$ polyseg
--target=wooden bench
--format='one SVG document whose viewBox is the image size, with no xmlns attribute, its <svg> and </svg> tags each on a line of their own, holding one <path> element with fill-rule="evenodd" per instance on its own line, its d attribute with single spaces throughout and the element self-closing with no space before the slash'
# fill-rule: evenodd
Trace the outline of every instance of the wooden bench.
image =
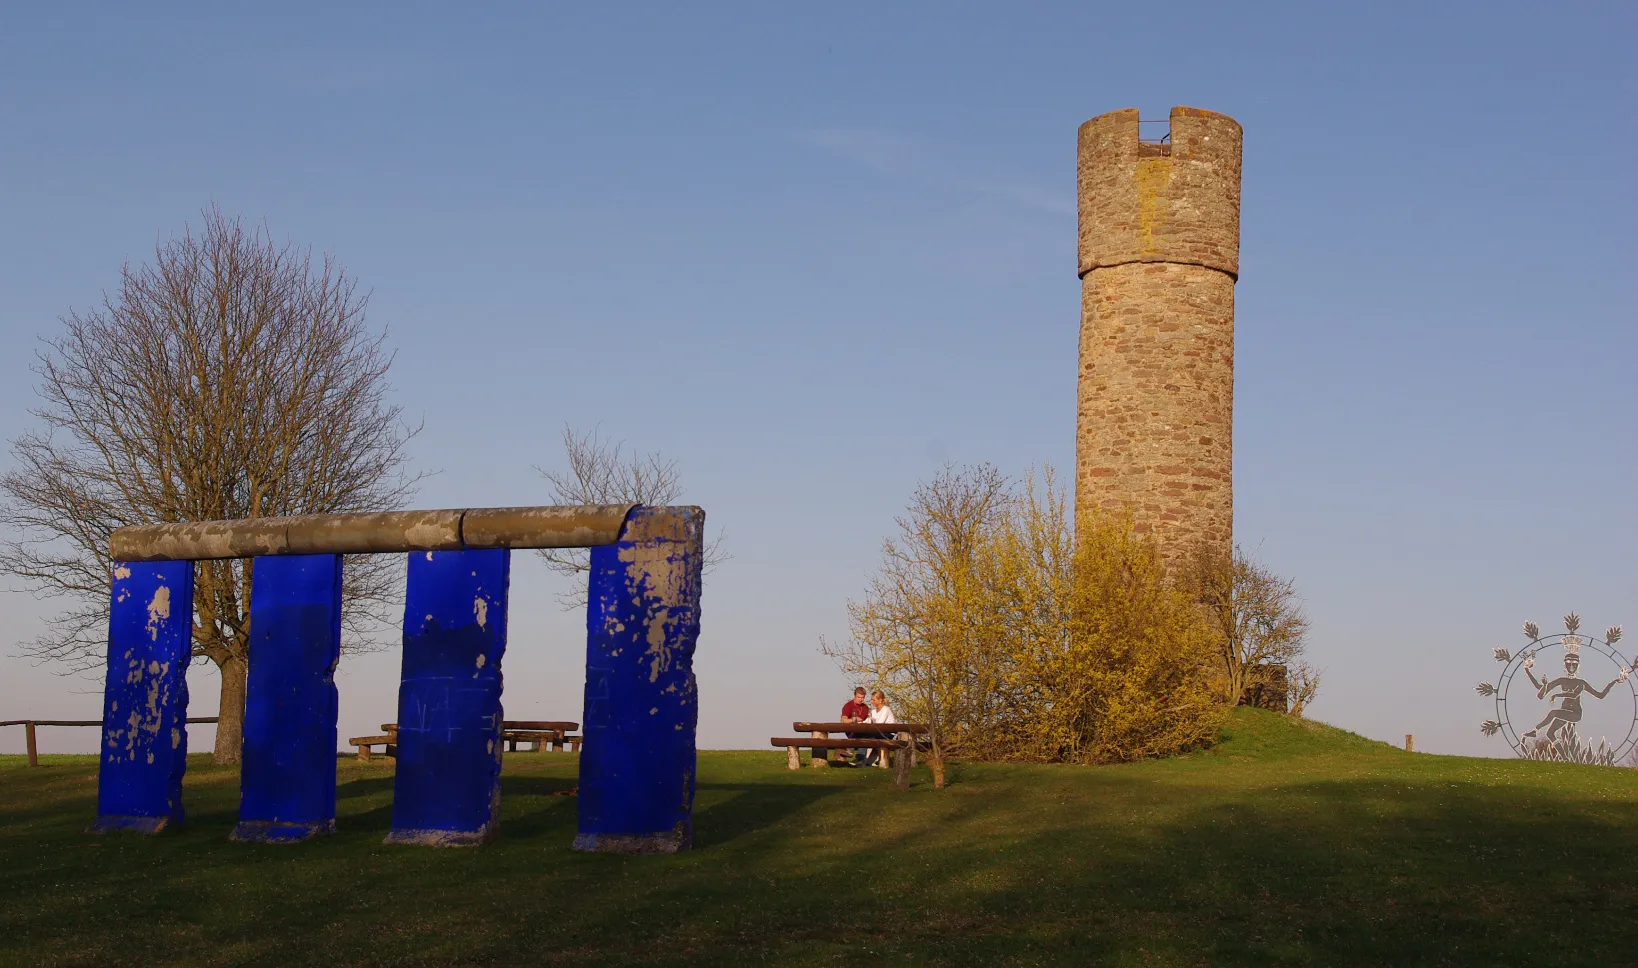
<svg viewBox="0 0 1638 968">
<path fill-rule="evenodd" d="M 579 753 L 582 737 L 570 734 L 579 728 L 579 723 L 567 721 L 504 721 L 501 735 L 505 751 L 517 752 L 520 743 L 529 743 L 529 752 L 541 752 L 548 748 Z M 349 739 L 347 744 L 357 748 L 357 758 L 361 761 L 370 761 L 375 746 L 383 747 L 384 755 L 396 758 L 399 726 L 395 723 L 381 724 L 383 735 L 355 737 Z"/>
<path fill-rule="evenodd" d="M 773 746 L 786 748 L 788 752 L 788 769 L 800 769 L 800 749 L 805 748 L 812 750 L 811 765 L 815 768 L 830 767 L 829 751 L 833 749 L 906 749 L 914 766 L 917 738 L 928 731 L 927 725 L 910 723 L 875 724 L 871 723 L 795 722 L 792 730 L 809 733 L 808 737 L 773 737 L 770 741 Z M 887 768 L 887 757 L 879 757 L 876 766 Z M 860 738 L 846 736 L 831 738 L 832 733 L 851 733 Z"/>
<path fill-rule="evenodd" d="M 382 746 L 384 755 L 395 758 L 397 753 L 396 748 L 397 738 L 396 731 L 389 735 L 354 737 L 348 739 L 348 745 L 357 747 L 357 759 L 362 762 L 371 761 L 374 746 Z"/>
<path fill-rule="evenodd" d="M 896 750 L 908 747 L 906 742 L 895 739 L 773 737 L 770 741 L 773 746 L 786 748 L 788 752 L 788 767 L 792 770 L 800 770 L 800 749 L 804 747 L 812 749 L 812 766 L 817 767 L 829 767 L 828 752 L 833 749 L 846 750 L 861 749 Z M 877 765 L 885 767 L 886 763 L 885 758 L 878 760 Z"/>
<path fill-rule="evenodd" d="M 579 728 L 579 723 L 569 721 L 504 721 L 502 737 L 508 752 L 517 752 L 519 743 L 529 742 L 531 752 L 541 752 L 549 748 L 562 752 L 567 747 L 570 752 L 580 752 L 581 737 L 572 733 Z"/>
<path fill-rule="evenodd" d="M 568 735 L 562 730 L 519 730 L 505 729 L 502 734 L 506 752 L 518 752 L 520 743 L 529 743 L 528 752 L 541 752 L 549 748 L 560 752 L 566 747 L 572 752 L 579 752 L 581 737 Z"/>
</svg>

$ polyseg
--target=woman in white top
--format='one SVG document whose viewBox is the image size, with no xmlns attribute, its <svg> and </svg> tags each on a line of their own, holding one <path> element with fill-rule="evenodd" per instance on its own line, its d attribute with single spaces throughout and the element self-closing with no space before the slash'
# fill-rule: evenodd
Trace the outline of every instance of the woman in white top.
<svg viewBox="0 0 1638 968">
<path fill-rule="evenodd" d="M 885 695 L 882 690 L 878 689 L 872 693 L 871 698 L 872 711 L 869 716 L 867 722 L 881 724 L 892 724 L 897 722 L 893 711 L 886 701 Z"/>
<path fill-rule="evenodd" d="M 884 692 L 878 688 L 871 693 L 871 702 L 872 710 L 866 721 L 875 724 L 892 724 L 897 722 L 893 710 L 887 702 Z M 876 764 L 880 758 L 880 750 L 872 749 L 867 752 L 862 761 L 862 765 L 869 766 Z M 886 738 L 884 735 L 876 738 Z"/>
</svg>

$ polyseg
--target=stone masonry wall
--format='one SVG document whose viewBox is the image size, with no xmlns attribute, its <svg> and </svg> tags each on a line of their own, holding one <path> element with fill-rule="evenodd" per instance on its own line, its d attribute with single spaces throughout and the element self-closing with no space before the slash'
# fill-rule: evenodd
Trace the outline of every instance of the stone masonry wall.
<svg viewBox="0 0 1638 968">
<path fill-rule="evenodd" d="M 1203 545 L 1219 554 L 1232 549 L 1232 443 L 1234 286 L 1237 274 L 1241 129 L 1231 118 L 1198 109 L 1173 108 L 1170 145 L 1140 143 L 1136 110 L 1116 111 L 1087 122 L 1080 130 L 1080 268 L 1083 286 L 1076 480 L 1078 512 L 1131 510 L 1137 530 L 1155 535 L 1169 566 L 1176 566 Z"/>
</svg>

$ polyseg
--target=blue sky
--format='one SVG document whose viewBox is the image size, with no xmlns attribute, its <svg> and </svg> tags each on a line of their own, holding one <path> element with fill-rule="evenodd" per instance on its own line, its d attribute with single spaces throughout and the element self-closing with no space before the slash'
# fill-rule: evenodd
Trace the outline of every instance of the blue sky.
<svg viewBox="0 0 1638 968">
<path fill-rule="evenodd" d="M 1526 617 L 1547 625 L 1573 607 L 1594 627 L 1638 623 L 1635 273 L 1633 10 L 1621 4 L 1130 5 L 1052 4 L 517 6 L 477 13 L 437 5 L 357 4 L 241 9 L 11 7 L 0 20 L 0 437 L 31 428 L 32 352 L 69 308 L 83 308 L 208 204 L 266 221 L 274 234 L 334 254 L 372 293 L 371 320 L 391 330 L 395 399 L 426 423 L 414 449 L 425 507 L 538 503 L 565 422 L 673 455 L 734 556 L 708 585 L 699 660 L 702 746 L 750 746 L 841 703 L 848 684 L 818 652 L 819 636 L 837 637 L 909 492 L 947 461 L 1072 466 L 1079 286 L 1075 276 L 1074 130 L 1087 117 L 1128 106 L 1160 119 L 1176 103 L 1231 113 L 1246 129 L 1235 423 L 1236 536 L 1299 585 L 1314 622 L 1312 653 L 1329 675 L 1313 715 L 1372 736 L 1439 752 L 1502 753 L 1475 728 L 1490 710 L 1471 690 Z M 554 578 L 525 559 L 515 565 L 507 713 L 536 719 L 577 716 L 583 661 L 582 619 L 556 607 Z M 52 609 L 24 594 L 0 595 L 0 717 L 95 718 L 101 689 L 10 656 Z M 342 663 L 342 734 L 392 719 L 398 656 L 393 649 Z M 46 732 L 46 749 L 94 748 L 94 730 Z M 214 710 L 215 677 L 194 669 L 195 715 Z"/>
</svg>

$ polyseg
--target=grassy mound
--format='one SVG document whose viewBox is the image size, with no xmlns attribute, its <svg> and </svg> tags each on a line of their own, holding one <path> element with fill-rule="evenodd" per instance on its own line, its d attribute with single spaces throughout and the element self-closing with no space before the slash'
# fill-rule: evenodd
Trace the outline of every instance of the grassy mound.
<svg viewBox="0 0 1638 968">
<path fill-rule="evenodd" d="M 286 848 L 227 843 L 237 810 L 237 772 L 190 760 L 187 826 L 154 838 L 84 835 L 95 808 L 95 759 L 47 756 L 42 770 L 0 756 L 0 965 L 233 964 L 827 965 L 864 958 L 899 965 L 1551 965 L 1631 963 L 1638 948 L 1638 771 L 1410 754 L 1333 728 L 1253 710 L 1237 710 L 1216 749 L 1168 761 L 1099 768 L 999 764 L 957 766 L 950 789 L 894 792 L 886 770 L 786 771 L 783 751 L 701 753 L 695 852 L 666 858 L 574 854 L 574 757 L 565 754 L 509 755 L 504 776 L 503 841 L 477 850 L 439 850 L 381 845 L 390 823 L 392 763 L 340 762 L 338 835 Z"/>
</svg>

